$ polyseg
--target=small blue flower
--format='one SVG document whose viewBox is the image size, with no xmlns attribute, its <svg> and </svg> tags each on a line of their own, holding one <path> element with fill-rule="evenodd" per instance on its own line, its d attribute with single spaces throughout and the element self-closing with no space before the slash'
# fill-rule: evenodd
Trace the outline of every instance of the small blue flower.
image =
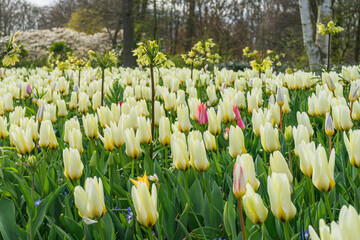
<svg viewBox="0 0 360 240">
<path fill-rule="evenodd" d="M 40 204 L 42 200 L 37 200 L 36 202 L 35 200 L 35 205 L 36 207 Z"/>
<path fill-rule="evenodd" d="M 301 233 L 301 236 L 299 236 L 299 240 L 300 239 L 310 240 L 310 238 L 308 230 L 306 230 L 304 234 L 303 230 Z"/>
<path fill-rule="evenodd" d="M 128 208 L 128 212 L 126 220 L 129 222 L 132 220 L 133 214 L 130 207 Z"/>
</svg>

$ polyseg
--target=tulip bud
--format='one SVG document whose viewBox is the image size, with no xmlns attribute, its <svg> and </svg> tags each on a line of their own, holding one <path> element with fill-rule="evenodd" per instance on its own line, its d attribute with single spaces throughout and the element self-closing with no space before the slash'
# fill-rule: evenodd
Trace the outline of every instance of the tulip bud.
<svg viewBox="0 0 360 240">
<path fill-rule="evenodd" d="M 315 143 L 313 142 L 307 143 L 304 141 L 302 141 L 299 146 L 298 149 L 299 152 L 298 152 L 300 160 L 300 168 L 306 177 L 311 178 L 312 178 L 314 162 L 316 153 Z"/>
<path fill-rule="evenodd" d="M 97 164 L 97 160 L 96 149 L 92 154 L 90 161 L 89 167 L 90 166 L 92 168 L 96 168 Z"/>
<path fill-rule="evenodd" d="M 280 150 L 280 144 L 278 140 L 279 139 L 278 134 L 278 130 L 277 128 L 273 128 L 269 122 L 266 122 L 265 126 L 260 125 L 260 132 L 261 142 L 263 147 L 265 151 L 270 152 L 270 153 L 277 150 Z"/>
<path fill-rule="evenodd" d="M 246 215 L 254 224 L 259 224 L 264 223 L 267 217 L 268 211 L 264 204 L 262 199 L 260 195 L 256 193 L 255 192 L 251 185 L 252 184 L 247 183 L 246 186 L 246 192 L 243 198 L 243 203 Z"/>
<path fill-rule="evenodd" d="M 332 190 L 335 185 L 334 176 L 335 155 L 335 151 L 336 150 L 332 149 L 329 162 L 328 162 L 325 150 L 320 144 L 316 150 L 316 154 L 315 157 L 316 161 L 314 161 L 314 167 L 312 179 L 314 186 L 321 191 L 325 193 L 326 193 Z"/>
<path fill-rule="evenodd" d="M 243 132 L 239 126 L 236 126 L 236 128 L 233 126 L 230 127 L 229 136 L 229 154 L 230 154 L 232 158 L 236 158 L 239 155 L 246 153 L 244 138 Z"/>
<path fill-rule="evenodd" d="M 301 112 L 303 113 L 297 112 L 296 117 L 297 115 L 297 121 L 298 125 L 304 125 L 307 129 L 310 136 L 311 138 L 314 132 L 312 127 L 310 121 L 309 117 L 306 112 Z"/>
<path fill-rule="evenodd" d="M 194 169 L 199 172 L 203 172 L 207 170 L 210 164 L 208 161 L 204 144 L 201 134 L 199 131 L 194 131 L 189 133 L 188 138 L 188 143 L 189 147 L 190 157 L 191 164 Z"/>
<path fill-rule="evenodd" d="M 352 84 L 350 89 L 349 96 L 349 100 L 350 102 L 354 102 L 358 99 L 359 95 L 358 91 L 360 86 L 359 84 L 358 86 L 355 82 L 354 84 Z"/>
<path fill-rule="evenodd" d="M 341 131 L 347 131 L 351 129 L 353 125 L 353 124 L 350 117 L 350 111 L 347 105 L 339 105 L 338 106 L 334 106 L 332 109 L 332 115 L 334 123 L 334 128 Z"/>
<path fill-rule="evenodd" d="M 80 157 L 80 154 L 78 150 L 73 148 L 67 149 L 69 148 L 65 148 L 63 151 L 64 172 L 64 174 L 68 179 L 72 181 L 76 181 L 78 179 L 82 176 L 83 167 L 84 167 Z"/>
<path fill-rule="evenodd" d="M 177 110 L 178 123 L 178 127 L 179 131 L 184 132 L 189 132 L 192 127 L 191 123 L 190 123 L 188 107 L 186 106 L 179 106 Z"/>
<path fill-rule="evenodd" d="M 200 125 L 203 125 L 208 123 L 208 118 L 206 110 L 206 108 L 205 104 L 202 103 L 198 105 L 197 112 L 197 118 Z"/>
<path fill-rule="evenodd" d="M 261 125 L 265 125 L 266 121 L 266 119 L 265 114 L 264 114 L 262 109 L 258 109 L 260 110 L 254 110 L 252 114 L 252 121 L 253 131 L 255 135 L 259 137 L 260 135 L 260 127 Z"/>
<path fill-rule="evenodd" d="M 89 139 L 96 139 L 98 136 L 99 135 L 98 130 L 98 119 L 95 115 L 91 114 L 86 114 L 84 117 L 84 115 L 82 116 L 83 122 L 83 126 L 85 134 L 88 138 Z"/>
<path fill-rule="evenodd" d="M 234 195 L 238 198 L 241 198 L 245 195 L 246 191 L 246 183 L 244 179 L 243 169 L 238 161 L 236 161 L 233 170 L 233 191 Z"/>
<path fill-rule="evenodd" d="M 293 130 L 292 126 L 288 126 L 285 128 L 285 132 L 284 136 L 285 140 L 288 145 L 292 145 L 291 144 L 293 137 Z"/>
<path fill-rule="evenodd" d="M 162 145 L 166 146 L 170 145 L 171 132 L 170 127 L 170 122 L 168 118 L 164 116 L 162 117 L 161 118 L 159 124 L 159 141 Z"/>
<path fill-rule="evenodd" d="M 83 219 L 86 224 L 94 223 L 93 219 L 99 219 L 105 215 L 106 209 L 104 199 L 104 195 L 103 186 L 101 178 L 93 177 L 95 178 L 87 178 L 85 184 L 85 190 L 80 186 L 76 186 L 74 192 L 75 204 L 78 209 L 80 215 Z"/>
<path fill-rule="evenodd" d="M 331 92 L 335 91 L 336 87 L 333 81 L 329 75 L 327 75 L 329 74 L 325 75 L 325 82 L 330 91 L 333 91 Z"/>
<path fill-rule="evenodd" d="M 214 108 L 210 108 L 208 112 L 208 130 L 211 134 L 216 135 L 218 135 L 220 133 L 221 129 L 221 116 L 220 114 L 216 115 Z"/>
<path fill-rule="evenodd" d="M 140 116 L 136 119 L 138 120 L 138 125 L 139 127 L 137 133 L 139 133 L 139 135 L 140 143 L 144 144 L 148 144 L 152 141 L 151 130 L 151 125 L 150 120 L 145 118 L 146 117 Z"/>
<path fill-rule="evenodd" d="M 140 146 L 139 133 L 136 133 L 136 136 L 134 130 L 131 128 L 129 129 L 124 130 L 124 141 L 126 146 L 126 150 L 125 152 L 130 158 L 135 159 L 142 153 L 142 150 Z"/>
<path fill-rule="evenodd" d="M 210 133 L 209 131 L 205 131 L 203 135 L 204 135 L 204 140 L 206 147 L 207 151 L 216 151 L 216 141 L 215 136 Z"/>
<path fill-rule="evenodd" d="M 104 145 L 104 148 L 108 151 L 112 151 L 116 148 L 115 146 L 113 134 L 110 127 L 109 126 L 106 126 L 105 130 L 104 128 L 104 136 L 103 138 L 100 134 L 99 136 L 102 141 Z"/>
<path fill-rule="evenodd" d="M 293 177 L 289 169 L 285 159 L 281 153 L 280 151 L 274 151 L 270 156 L 270 164 L 271 172 L 280 173 L 284 173 L 287 175 L 289 182 L 289 184 L 291 184 L 293 180 Z"/>
<path fill-rule="evenodd" d="M 284 104 L 284 95 L 280 87 L 278 87 L 276 98 L 277 105 L 278 104 L 281 108 Z"/>
<path fill-rule="evenodd" d="M 185 134 L 178 131 L 174 133 L 173 133 L 171 137 L 171 150 L 173 159 L 173 163 L 176 168 L 181 171 L 185 171 L 190 167 L 189 162 L 188 151 L 186 141 Z"/>
<path fill-rule="evenodd" d="M 296 212 L 296 208 L 291 201 L 291 190 L 288 178 L 286 174 L 282 173 L 273 173 L 268 177 L 267 186 L 268 193 L 270 200 L 271 210 L 274 216 L 279 220 L 283 222 L 289 221 L 295 216 Z"/>
<path fill-rule="evenodd" d="M 239 111 L 236 104 L 233 105 L 233 110 L 235 114 L 235 120 L 237 120 L 237 124 L 243 131 L 245 128 L 245 127 L 244 123 L 242 119 Z"/>
<path fill-rule="evenodd" d="M 325 131 L 328 136 L 332 136 L 334 133 L 334 126 L 330 113 L 328 113 L 326 114 L 325 127 Z"/>
<path fill-rule="evenodd" d="M 18 152 L 19 153 L 24 155 L 28 154 L 32 151 L 35 146 L 32 136 L 32 130 L 29 124 L 28 127 L 27 125 L 26 131 L 19 127 L 15 125 L 11 125 L 15 127 L 12 131 L 10 127 L 10 138 L 15 146 Z"/>
<path fill-rule="evenodd" d="M 256 192 L 260 185 L 260 184 L 259 180 L 256 177 L 254 162 L 254 161 L 251 155 L 249 154 L 244 154 L 240 156 L 237 156 L 236 162 L 241 166 L 243 170 L 243 174 L 245 183 L 249 183 Z"/>
<path fill-rule="evenodd" d="M 26 88 L 26 93 L 29 95 L 31 95 L 32 91 L 31 86 L 29 83 Z"/>
<path fill-rule="evenodd" d="M 304 141 L 307 143 L 309 143 L 310 139 L 310 137 L 306 127 L 303 125 L 298 125 L 296 129 L 296 127 L 293 127 L 293 134 L 295 149 L 295 153 L 298 157 L 298 147 L 301 142 Z"/>
<path fill-rule="evenodd" d="M 73 129 L 69 131 L 69 147 L 72 148 L 76 149 L 81 153 L 83 152 L 82 139 L 82 135 L 80 130 L 76 128 L 73 128 Z"/>
<path fill-rule="evenodd" d="M 7 138 L 9 134 L 9 133 L 7 129 L 8 125 L 7 122 L 7 118 L 5 117 L 0 117 L 0 138 L 3 139 Z"/>
<path fill-rule="evenodd" d="M 57 100 L 58 112 L 58 116 L 60 117 L 64 117 L 66 116 L 68 112 L 67 113 L 66 105 L 65 101 L 61 99 L 62 100 Z"/>
<path fill-rule="evenodd" d="M 47 148 L 54 149 L 58 147 L 59 146 L 53 127 L 51 121 L 47 120 L 45 120 L 41 122 L 40 133 L 39 146 L 42 148 Z"/>
<path fill-rule="evenodd" d="M 358 147 L 360 143 L 360 130 L 349 130 L 349 138 L 348 138 L 346 132 L 343 133 L 345 145 L 347 150 L 350 161 L 350 162 L 354 167 L 359 168 L 360 166 L 360 148 Z"/>
</svg>

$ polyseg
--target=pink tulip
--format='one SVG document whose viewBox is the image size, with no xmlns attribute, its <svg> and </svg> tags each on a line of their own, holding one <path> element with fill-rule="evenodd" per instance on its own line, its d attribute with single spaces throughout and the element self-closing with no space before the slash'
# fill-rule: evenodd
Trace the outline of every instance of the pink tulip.
<svg viewBox="0 0 360 240">
<path fill-rule="evenodd" d="M 223 135 L 225 140 L 228 140 L 229 132 L 229 128 L 226 127 L 225 131 Z"/>
<path fill-rule="evenodd" d="M 238 198 L 240 198 L 244 196 L 246 192 L 246 187 L 244 179 L 244 175 L 242 167 L 240 164 L 241 163 L 237 160 L 235 163 L 233 170 L 233 191 L 234 195 Z"/>
<path fill-rule="evenodd" d="M 235 114 L 235 120 L 239 120 L 237 122 L 237 124 L 243 131 L 245 128 L 245 127 L 244 123 L 242 119 L 239 111 L 236 104 L 233 105 L 233 110 Z"/>
<path fill-rule="evenodd" d="M 29 83 L 26 88 L 26 93 L 30 95 L 32 91 L 31 86 Z"/>
<path fill-rule="evenodd" d="M 207 124 L 208 122 L 207 112 L 206 109 L 206 105 L 202 103 L 203 104 L 199 104 L 197 109 L 197 113 L 198 123 L 201 125 Z"/>
</svg>

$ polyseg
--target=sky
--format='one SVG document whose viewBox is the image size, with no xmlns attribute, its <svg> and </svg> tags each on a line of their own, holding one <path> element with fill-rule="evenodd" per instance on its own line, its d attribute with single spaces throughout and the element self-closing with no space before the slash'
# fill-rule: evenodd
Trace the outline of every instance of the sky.
<svg viewBox="0 0 360 240">
<path fill-rule="evenodd" d="M 55 2 L 55 0 L 26 0 L 29 2 L 35 5 L 40 6 L 50 5 L 52 2 Z"/>
</svg>

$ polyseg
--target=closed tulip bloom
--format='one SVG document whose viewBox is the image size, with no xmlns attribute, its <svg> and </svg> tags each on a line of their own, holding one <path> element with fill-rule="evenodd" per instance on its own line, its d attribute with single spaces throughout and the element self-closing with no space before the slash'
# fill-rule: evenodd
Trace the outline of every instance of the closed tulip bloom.
<svg viewBox="0 0 360 240">
<path fill-rule="evenodd" d="M 284 95 L 281 88 L 279 87 L 278 86 L 276 97 L 276 101 L 277 103 L 281 108 L 284 104 Z"/>
<path fill-rule="evenodd" d="M 54 104 L 46 104 L 45 107 L 43 120 L 49 120 L 53 123 L 55 123 L 57 119 L 56 114 L 56 105 Z"/>
<path fill-rule="evenodd" d="M 235 120 L 237 120 L 237 124 L 243 131 L 245 128 L 245 126 L 240 114 L 240 113 L 236 104 L 233 105 L 233 110 L 235 114 Z"/>
<path fill-rule="evenodd" d="M 325 131 L 328 136 L 332 136 L 334 133 L 334 126 L 330 113 L 328 113 L 326 114 L 325 125 Z"/>
<path fill-rule="evenodd" d="M 205 131 L 203 135 L 206 148 L 207 151 L 216 151 L 216 141 L 215 136 L 210 133 L 209 131 Z"/>
<path fill-rule="evenodd" d="M 270 156 L 270 167 L 272 172 L 279 173 L 285 173 L 287 176 L 290 184 L 292 183 L 293 179 L 293 177 L 290 171 L 286 161 L 280 151 L 274 151 Z"/>
<path fill-rule="evenodd" d="M 240 127 L 238 126 L 235 127 L 233 126 L 230 127 L 229 136 L 229 154 L 230 154 L 232 158 L 236 158 L 239 155 L 246 153 L 244 137 L 243 133 Z"/>
<path fill-rule="evenodd" d="M 268 176 L 267 185 L 268 194 L 270 199 L 271 210 L 274 216 L 279 220 L 283 222 L 289 221 L 295 216 L 296 212 L 296 208 L 291 201 L 291 190 L 288 178 L 286 174 L 282 173 L 276 173 L 272 172 L 271 176 Z"/>
<path fill-rule="evenodd" d="M 116 122 L 112 122 L 110 123 L 110 127 L 112 134 L 113 139 L 114 141 L 115 147 L 119 147 L 123 146 L 124 142 L 124 132 L 123 125 L 123 121 L 120 117 L 119 123 L 117 125 Z"/>
<path fill-rule="evenodd" d="M 321 90 L 319 94 L 318 101 L 316 103 L 316 110 L 317 114 L 321 116 L 325 116 L 326 112 L 330 112 L 330 102 L 329 95 L 325 92 L 327 91 Z M 331 96 L 330 97 L 331 99 Z"/>
<path fill-rule="evenodd" d="M 101 101 L 101 92 L 96 92 L 92 97 L 92 107 L 94 111 L 98 111 L 96 110 L 100 107 Z"/>
<path fill-rule="evenodd" d="M 186 105 L 184 106 L 179 106 L 177 110 L 178 126 L 179 131 L 184 132 L 189 132 L 192 127 L 191 123 L 190 122 L 189 115 L 189 111 L 187 106 Z"/>
<path fill-rule="evenodd" d="M 110 109 L 106 106 L 101 106 L 101 107 L 97 109 L 97 113 L 100 123 L 101 127 L 104 128 L 105 128 L 107 124 L 109 126 L 111 121 L 114 121 L 114 118 Z"/>
<path fill-rule="evenodd" d="M 233 192 L 236 197 L 237 198 L 241 198 L 245 195 L 246 191 L 246 184 L 242 167 L 238 161 L 236 161 L 234 165 L 233 172 Z"/>
<path fill-rule="evenodd" d="M 201 125 L 203 125 L 208 123 L 208 118 L 206 109 L 206 105 L 202 103 L 198 105 L 197 110 L 197 115 L 198 123 Z"/>
<path fill-rule="evenodd" d="M 155 184 L 152 185 L 151 196 L 148 187 L 145 182 L 137 182 L 137 186 L 133 186 L 131 191 L 131 195 L 137 218 L 137 220 L 141 225 L 145 227 L 149 227 L 153 226 L 156 222 L 159 216 L 157 209 L 157 189 Z"/>
<path fill-rule="evenodd" d="M 57 100 L 58 114 L 59 117 L 64 117 L 66 116 L 68 112 L 67 113 L 66 105 L 65 101 L 61 99 L 62 100 Z"/>
<path fill-rule="evenodd" d="M 54 149 L 58 147 L 59 146 L 53 127 L 51 121 L 47 120 L 45 120 L 41 122 L 40 133 L 39 146 L 42 148 L 47 148 Z"/>
<path fill-rule="evenodd" d="M 352 119 L 356 121 L 360 121 L 360 103 L 359 101 L 355 101 L 353 104 L 352 114 L 351 115 Z"/>
<path fill-rule="evenodd" d="M 339 223 L 339 229 L 341 233 L 342 237 L 342 239 L 360 239 L 360 219 L 359 215 L 354 207 L 350 205 L 349 206 L 343 205 L 340 211 L 338 225 Z M 333 226 L 331 226 L 332 228 L 332 233 L 333 231 Z M 335 239 L 339 239 L 341 238 L 337 238 Z"/>
<path fill-rule="evenodd" d="M 2 98 L 0 98 L 0 116 L 3 116 L 4 114 L 4 103 Z"/>
<path fill-rule="evenodd" d="M 139 133 L 139 137 L 140 143 L 144 144 L 148 144 L 152 141 L 151 130 L 151 125 L 150 120 L 145 118 L 146 117 L 140 116 L 137 118 L 138 122 L 138 128 L 137 133 Z"/>
<path fill-rule="evenodd" d="M 85 134 L 88 138 L 89 139 L 96 139 L 98 136 L 99 135 L 98 130 L 98 118 L 93 114 L 86 114 L 84 117 L 84 115 L 82 116 L 83 122 L 83 126 Z"/>
<path fill-rule="evenodd" d="M 349 100 L 350 102 L 354 102 L 358 99 L 359 95 L 359 92 L 358 92 L 360 85 L 357 85 L 356 82 L 352 84 L 351 83 L 351 87 L 349 93 Z"/>
<path fill-rule="evenodd" d="M 198 107 L 200 103 L 199 99 L 197 98 L 189 98 L 188 101 L 189 110 L 190 114 L 190 119 L 195 120 L 193 121 L 198 121 L 198 115 L 197 113 Z"/>
<path fill-rule="evenodd" d="M 121 106 L 120 104 L 112 103 L 111 106 L 111 111 L 114 118 L 114 120 L 117 124 L 118 123 L 121 115 Z"/>
<path fill-rule="evenodd" d="M 25 111 L 26 109 L 19 106 L 16 106 L 14 111 L 10 113 L 9 114 L 9 123 L 11 124 L 15 124 L 19 126 L 20 124 L 20 119 L 24 118 L 25 116 Z"/>
<path fill-rule="evenodd" d="M 353 125 L 353 124 L 350 117 L 350 109 L 345 105 L 337 105 L 339 106 L 334 106 L 332 109 L 332 115 L 334 123 L 334 128 L 337 130 L 343 131 L 347 131 L 351 129 Z"/>
<path fill-rule="evenodd" d="M 190 159 L 191 165 L 195 170 L 199 172 L 203 172 L 207 170 L 210 164 L 207 158 L 205 146 L 200 132 L 198 131 L 194 131 L 189 133 L 188 140 L 189 149 L 190 155 Z"/>
<path fill-rule="evenodd" d="M 165 116 L 165 113 L 164 108 L 162 104 L 159 103 L 161 102 L 155 101 L 155 122 L 154 122 L 156 126 L 159 126 L 159 122 L 162 116 Z"/>
<path fill-rule="evenodd" d="M 72 148 L 76 149 L 81 153 L 83 152 L 82 139 L 82 134 L 80 130 L 76 128 L 73 128 L 73 129 L 69 131 L 69 147 Z"/>
<path fill-rule="evenodd" d="M 298 157 L 298 147 L 301 142 L 304 141 L 307 143 L 311 142 L 310 141 L 310 137 L 306 127 L 303 125 L 298 125 L 297 127 L 293 127 L 293 135 L 295 148 L 295 152 Z"/>
<path fill-rule="evenodd" d="M 8 130 L 7 129 L 8 125 L 7 127 L 7 118 L 5 117 L 0 117 L 0 138 L 3 139 L 7 138 L 9 134 Z"/>
<path fill-rule="evenodd" d="M 297 117 L 297 121 L 298 125 L 304 125 L 307 129 L 310 136 L 311 137 L 312 137 L 314 132 L 312 127 L 310 121 L 309 117 L 306 112 L 297 112 L 296 117 Z"/>
<path fill-rule="evenodd" d="M 350 130 L 349 132 L 349 136 L 348 138 L 346 132 L 344 132 L 344 140 L 345 144 L 348 154 L 351 163 L 354 167 L 359 168 L 360 166 L 360 150 L 359 146 L 360 142 L 360 130 Z"/>
<path fill-rule="evenodd" d="M 13 103 L 13 98 L 11 93 L 6 93 L 8 94 L 5 94 L 3 98 L 3 102 L 5 107 L 4 108 L 6 112 L 12 112 L 14 110 Z"/>
<path fill-rule="evenodd" d="M 112 151 L 116 148 L 115 146 L 113 134 L 110 127 L 109 126 L 105 126 L 107 127 L 104 130 L 104 137 L 100 135 L 99 136 L 102 141 L 104 145 L 104 148 L 108 151 Z"/>
<path fill-rule="evenodd" d="M 212 134 L 214 135 L 218 135 L 221 131 L 221 116 L 219 113 L 218 116 L 215 112 L 214 108 L 210 108 L 208 111 L 208 131 Z"/>
<path fill-rule="evenodd" d="M 171 137 L 171 149 L 173 161 L 174 166 L 179 170 L 181 171 L 185 171 L 190 167 L 189 162 L 188 152 L 185 134 L 178 131 L 174 133 L 173 133 Z"/>
<path fill-rule="evenodd" d="M 167 117 L 163 116 L 164 117 L 161 117 L 159 124 L 159 141 L 162 145 L 166 146 L 170 145 L 171 136 L 170 123 L 169 119 Z"/>
<path fill-rule="evenodd" d="M 261 142 L 263 147 L 265 151 L 270 152 L 270 153 L 277 150 L 280 150 L 280 146 L 278 134 L 278 130 L 277 128 L 273 128 L 270 123 L 266 122 L 265 126 L 260 125 L 260 130 Z"/>
<path fill-rule="evenodd" d="M 78 94 L 76 92 L 72 92 L 71 94 L 71 98 L 69 104 L 69 108 L 72 110 L 76 109 L 78 104 L 77 105 L 78 99 Z"/>
<path fill-rule="evenodd" d="M 31 128 L 28 126 L 25 132 L 22 128 L 21 128 L 15 125 L 11 125 L 14 126 L 14 129 L 10 131 L 10 139 L 12 139 L 13 143 L 15 146 L 19 154 L 28 154 L 32 151 L 35 146 L 34 141 L 33 143 Z"/>
<path fill-rule="evenodd" d="M 138 117 L 137 112 L 135 108 L 131 108 L 129 114 L 125 115 L 127 117 L 124 117 L 124 129 L 131 128 L 135 130 L 138 128 L 138 124 L 137 117 Z"/>
<path fill-rule="evenodd" d="M 249 183 L 256 192 L 260 185 L 260 184 L 259 180 L 256 177 L 255 169 L 254 165 L 254 161 L 251 155 L 249 154 L 244 154 L 240 156 L 237 156 L 236 162 L 242 167 L 243 171 L 244 179 L 245 183 Z"/>
<path fill-rule="evenodd" d="M 221 109 L 222 116 L 222 121 L 223 123 L 227 123 L 232 122 L 235 118 L 235 114 L 233 110 L 233 101 L 228 99 L 229 98 L 224 98 L 226 99 L 221 99 L 219 103 L 219 109 Z"/>
<path fill-rule="evenodd" d="M 266 121 L 266 119 L 265 114 L 264 114 L 262 109 L 258 109 L 260 110 L 254 110 L 252 116 L 252 121 L 253 131 L 256 136 L 260 137 L 260 126 L 265 125 Z"/>
<path fill-rule="evenodd" d="M 280 125 L 280 109 L 279 105 L 275 104 L 269 104 L 268 108 L 269 110 L 266 115 L 266 121 L 272 123 L 273 126 L 278 125 Z"/>
<path fill-rule="evenodd" d="M 327 160 L 327 156 L 324 148 L 323 148 L 320 144 L 316 150 L 316 152 L 315 159 L 313 169 L 313 173 L 312 180 L 315 187 L 321 191 L 325 193 L 326 193 L 332 190 L 335 185 L 334 176 L 335 154 L 335 149 L 332 149 L 329 161 Z"/>
<path fill-rule="evenodd" d="M 81 130 L 80 129 L 80 124 L 77 118 L 78 117 L 73 117 L 75 118 L 72 118 L 66 121 L 65 124 L 64 138 L 64 142 L 69 143 L 69 132 L 74 128 Z"/>
<path fill-rule="evenodd" d="M 164 102 L 165 104 L 165 109 L 168 111 L 173 108 L 174 108 L 176 103 L 175 104 L 176 98 L 174 97 L 175 93 L 171 93 L 171 95 L 166 88 L 163 91 Z"/>
<path fill-rule="evenodd" d="M 83 172 L 83 164 L 81 160 L 79 151 L 77 149 L 69 148 L 71 149 L 65 148 L 63 151 L 64 172 L 64 174 L 69 180 L 74 181 L 75 181 L 81 177 Z"/>
<path fill-rule="evenodd" d="M 76 186 L 74 192 L 75 204 L 78 209 L 79 215 L 83 218 L 84 222 L 88 224 L 90 223 L 94 223 L 93 219 L 99 219 L 105 215 L 106 209 L 104 199 L 104 195 L 103 186 L 101 178 L 93 177 L 95 178 L 87 178 L 85 184 L 85 190 L 80 186 Z"/>
<path fill-rule="evenodd" d="M 316 104 L 318 99 L 317 98 L 315 94 L 313 93 L 311 97 L 308 98 L 308 112 L 309 116 L 318 116 L 317 112 L 316 111 Z"/>
<path fill-rule="evenodd" d="M 304 141 L 302 141 L 299 146 L 298 149 L 299 152 L 298 152 L 300 160 L 300 168 L 304 175 L 309 178 L 312 178 L 314 162 L 315 160 L 316 150 L 315 143 L 313 142 L 307 143 Z"/>
<path fill-rule="evenodd" d="M 246 186 L 246 192 L 243 198 L 243 203 L 246 215 L 250 220 L 252 222 L 255 224 L 259 224 L 264 223 L 267 218 L 268 212 L 267 208 L 266 208 L 260 195 L 256 193 L 255 192 L 251 185 L 252 184 L 247 183 Z"/>
<path fill-rule="evenodd" d="M 248 110 L 248 112 L 252 114 L 252 113 L 254 110 L 258 110 L 258 105 L 257 96 L 255 92 L 253 91 L 250 92 L 252 93 L 248 92 L 247 94 Z"/>
<path fill-rule="evenodd" d="M 135 136 L 135 133 L 133 129 L 132 128 L 124 130 L 124 137 L 126 148 L 126 149 L 125 153 L 131 158 L 135 159 L 141 154 L 142 150 L 140 144 L 139 136 L 138 132 Z"/>
<path fill-rule="evenodd" d="M 78 106 L 79 112 L 84 113 L 86 113 L 87 112 L 89 107 L 91 107 L 91 103 L 89 99 L 89 96 L 84 92 L 80 92 L 79 95 L 79 102 Z"/>
<path fill-rule="evenodd" d="M 44 105 L 41 104 L 37 112 L 36 117 L 37 121 L 40 122 L 43 120 L 45 108 Z"/>
</svg>

